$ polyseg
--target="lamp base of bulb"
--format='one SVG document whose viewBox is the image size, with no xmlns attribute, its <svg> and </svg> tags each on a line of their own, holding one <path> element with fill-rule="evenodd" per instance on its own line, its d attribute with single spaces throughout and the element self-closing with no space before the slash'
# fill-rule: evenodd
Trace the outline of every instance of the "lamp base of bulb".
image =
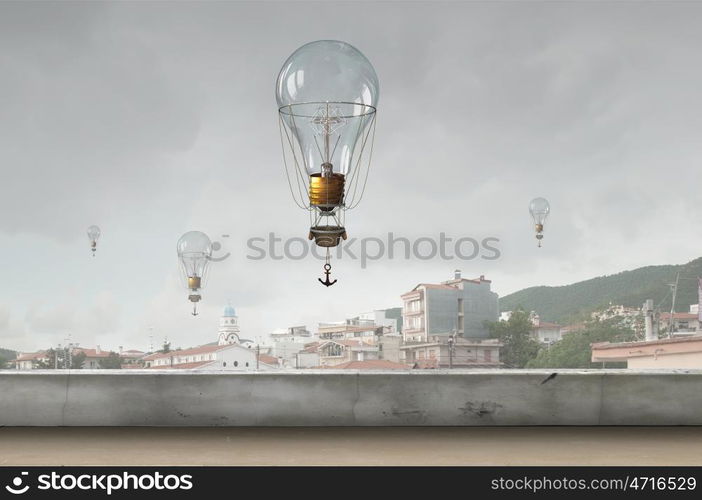
<svg viewBox="0 0 702 500">
<path fill-rule="evenodd" d="M 188 296 L 189 301 L 196 303 L 200 301 L 201 299 L 201 295 L 197 294 L 192 294 Z"/>
<path fill-rule="evenodd" d="M 326 212 L 332 211 L 337 207 L 342 206 L 344 194 L 345 177 L 343 174 L 335 173 L 325 176 L 320 173 L 310 175 L 309 193 L 310 205 L 316 207 L 321 211 Z"/>
<path fill-rule="evenodd" d="M 326 225 L 324 226 L 315 226 L 311 227 L 308 237 L 309 240 L 314 240 L 316 245 L 322 247 L 335 247 L 339 244 L 341 239 L 346 240 L 347 238 L 347 234 L 345 228 L 340 226 L 332 226 Z"/>
</svg>

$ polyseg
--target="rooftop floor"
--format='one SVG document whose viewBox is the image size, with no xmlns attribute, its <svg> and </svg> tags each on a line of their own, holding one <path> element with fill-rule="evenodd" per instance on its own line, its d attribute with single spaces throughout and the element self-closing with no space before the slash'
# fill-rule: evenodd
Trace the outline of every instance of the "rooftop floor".
<svg viewBox="0 0 702 500">
<path fill-rule="evenodd" d="M 0 434 L 0 465 L 330 465 L 702 465 L 702 427 L 507 427 L 497 428 L 457 427 L 353 428 L 231 428 L 59 427 L 51 428 L 1 427 Z"/>
</svg>

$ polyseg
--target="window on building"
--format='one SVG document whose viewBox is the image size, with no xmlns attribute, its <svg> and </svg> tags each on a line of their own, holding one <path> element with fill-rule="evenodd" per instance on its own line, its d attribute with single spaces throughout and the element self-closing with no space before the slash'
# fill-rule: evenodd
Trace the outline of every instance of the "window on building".
<svg viewBox="0 0 702 500">
<path fill-rule="evenodd" d="M 234 361 L 233 364 L 234 367 L 238 367 L 238 361 Z"/>
</svg>

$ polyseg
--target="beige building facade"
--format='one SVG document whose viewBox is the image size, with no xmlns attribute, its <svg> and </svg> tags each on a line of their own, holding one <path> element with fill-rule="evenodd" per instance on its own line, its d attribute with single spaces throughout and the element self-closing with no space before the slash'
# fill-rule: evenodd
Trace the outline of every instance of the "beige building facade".
<svg viewBox="0 0 702 500">
<path fill-rule="evenodd" d="M 626 362 L 628 368 L 633 369 L 702 369 L 702 333 L 688 336 L 637 342 L 613 343 L 608 342 L 592 344 L 592 362 Z"/>
</svg>

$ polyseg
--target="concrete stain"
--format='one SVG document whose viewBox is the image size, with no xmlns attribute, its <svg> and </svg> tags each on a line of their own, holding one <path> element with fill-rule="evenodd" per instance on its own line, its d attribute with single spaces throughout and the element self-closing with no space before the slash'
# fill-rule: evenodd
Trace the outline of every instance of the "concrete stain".
<svg viewBox="0 0 702 500">
<path fill-rule="evenodd" d="M 483 401 L 479 402 L 467 401 L 464 407 L 459 407 L 464 416 L 473 415 L 482 418 L 487 416 L 491 416 L 503 408 L 503 406 L 493 401 Z"/>
</svg>

